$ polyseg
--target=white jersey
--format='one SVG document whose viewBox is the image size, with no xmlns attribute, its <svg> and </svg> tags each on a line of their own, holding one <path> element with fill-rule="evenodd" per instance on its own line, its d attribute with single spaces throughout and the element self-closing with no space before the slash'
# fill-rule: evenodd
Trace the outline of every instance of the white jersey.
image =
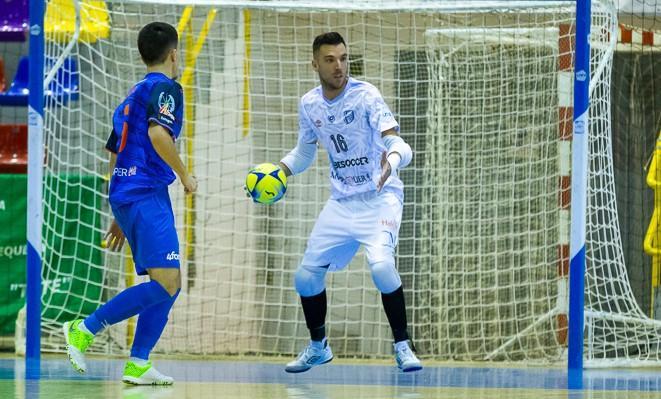
<svg viewBox="0 0 661 399">
<path fill-rule="evenodd" d="M 331 101 L 324 98 L 321 86 L 312 89 L 301 98 L 299 109 L 299 142 L 309 143 L 318 142 L 325 148 L 329 156 L 330 166 L 331 199 L 341 199 L 365 192 L 375 191 L 381 175 L 381 156 L 386 149 L 380 133 L 390 129 L 399 130 L 399 126 L 378 89 L 369 83 L 349 78 L 344 91 Z M 394 173 L 386 182 L 382 190 L 394 193 L 402 202 L 403 198 L 403 183 Z"/>
</svg>

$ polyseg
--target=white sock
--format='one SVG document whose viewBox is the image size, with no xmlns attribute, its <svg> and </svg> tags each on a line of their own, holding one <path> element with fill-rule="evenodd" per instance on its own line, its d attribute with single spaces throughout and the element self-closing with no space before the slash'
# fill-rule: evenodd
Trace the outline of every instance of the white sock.
<svg viewBox="0 0 661 399">
<path fill-rule="evenodd" d="M 130 357 L 129 360 L 130 361 L 134 363 L 138 366 L 140 367 L 144 367 L 148 362 L 148 360 L 143 359 L 135 357 Z"/>
<path fill-rule="evenodd" d="M 89 329 L 86 326 L 84 322 L 84 321 L 78 324 L 78 328 L 82 331 L 89 334 L 93 335 Z"/>
</svg>

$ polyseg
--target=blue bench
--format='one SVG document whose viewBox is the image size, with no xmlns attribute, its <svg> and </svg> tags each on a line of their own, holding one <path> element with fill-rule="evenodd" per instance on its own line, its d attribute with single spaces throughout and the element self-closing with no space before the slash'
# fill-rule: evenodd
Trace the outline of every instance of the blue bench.
<svg viewBox="0 0 661 399">
<path fill-rule="evenodd" d="M 74 58 L 68 57 L 58 70 L 55 77 L 44 92 L 47 101 L 55 100 L 55 104 L 65 105 L 70 100 L 78 100 L 79 94 L 79 78 L 77 62 Z M 0 94 L 0 106 L 26 106 L 28 103 L 29 87 L 29 57 L 23 56 L 20 60 L 14 78 L 6 92 Z M 46 59 L 46 70 L 50 69 L 48 65 L 53 65 L 55 61 Z"/>
</svg>

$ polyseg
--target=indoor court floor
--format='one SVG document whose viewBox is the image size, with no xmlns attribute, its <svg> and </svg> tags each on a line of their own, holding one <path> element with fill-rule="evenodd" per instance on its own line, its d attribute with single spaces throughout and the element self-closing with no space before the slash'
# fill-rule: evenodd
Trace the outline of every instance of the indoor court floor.
<svg viewBox="0 0 661 399">
<path fill-rule="evenodd" d="M 442 364 L 428 365 L 422 371 L 415 373 L 401 373 L 393 366 L 385 364 L 356 363 L 341 359 L 301 374 L 286 374 L 282 365 L 287 361 L 240 360 L 206 361 L 158 359 L 154 362 L 161 371 L 174 377 L 175 385 L 168 387 L 143 387 L 129 386 L 120 382 L 124 362 L 120 359 L 93 358 L 89 360 L 88 373 L 82 376 L 72 370 L 65 356 L 43 356 L 40 369 L 26 368 L 24 358 L 12 357 L 0 358 L 0 399 L 13 398 L 43 399 L 50 398 L 103 398 L 158 399 L 172 398 L 295 399 L 383 398 L 532 399 L 555 398 L 579 399 L 604 398 L 627 398 L 636 399 L 661 398 L 661 370 L 649 369 L 609 369 L 587 370 L 583 373 L 583 390 L 567 390 L 567 378 L 565 370 L 559 368 L 487 367 L 483 364 L 465 365 Z"/>
</svg>

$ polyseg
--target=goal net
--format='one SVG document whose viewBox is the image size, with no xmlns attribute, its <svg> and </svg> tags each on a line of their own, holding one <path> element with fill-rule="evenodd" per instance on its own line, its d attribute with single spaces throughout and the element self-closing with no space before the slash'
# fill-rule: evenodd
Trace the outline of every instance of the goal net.
<svg viewBox="0 0 661 399">
<path fill-rule="evenodd" d="M 111 128 L 111 112 L 145 72 L 136 47 L 138 29 L 150 21 L 163 20 L 179 28 L 186 121 L 178 146 L 188 168 L 199 178 L 199 193 L 187 199 L 179 182 L 170 188 L 181 245 L 183 288 L 156 352 L 211 355 L 293 355 L 309 340 L 293 279 L 310 230 L 329 193 L 328 160 L 322 150 L 309 171 L 290 180 L 286 199 L 273 206 L 258 206 L 245 197 L 242 187 L 247 170 L 259 162 L 276 162 L 297 143 L 297 100 L 319 82 L 310 65 L 312 39 L 321 32 L 336 30 L 348 40 L 350 75 L 378 86 L 400 123 L 402 136 L 414 149 L 414 161 L 400 173 L 406 187 L 397 263 L 405 289 L 411 333 L 420 356 L 438 359 L 560 361 L 566 348 L 574 25 L 574 2 L 535 1 L 476 1 L 452 2 L 400 1 L 219 1 L 176 2 L 114 1 L 81 3 L 81 26 L 108 26 L 107 33 L 84 30 L 68 51 L 70 35 L 63 31 L 46 36 L 47 61 L 66 57 L 79 83 L 77 98 L 50 98 L 45 115 L 44 242 L 42 344 L 45 350 L 62 351 L 61 322 L 86 315 L 130 284 L 136 284 L 129 253 L 114 254 L 103 249 L 100 241 L 112 217 L 107 202 L 108 155 L 103 148 Z M 632 297 L 623 260 L 614 201 L 609 118 L 609 79 L 616 17 L 610 1 L 593 1 L 590 165 L 586 286 L 586 356 L 597 365 L 612 361 L 658 360 L 659 327 L 641 313 Z M 354 357 L 386 357 L 393 351 L 387 320 L 361 251 L 345 272 L 329 275 L 327 331 L 336 355 Z M 105 330 L 91 350 L 102 353 L 127 353 L 135 323 L 129 321 Z"/>
</svg>

